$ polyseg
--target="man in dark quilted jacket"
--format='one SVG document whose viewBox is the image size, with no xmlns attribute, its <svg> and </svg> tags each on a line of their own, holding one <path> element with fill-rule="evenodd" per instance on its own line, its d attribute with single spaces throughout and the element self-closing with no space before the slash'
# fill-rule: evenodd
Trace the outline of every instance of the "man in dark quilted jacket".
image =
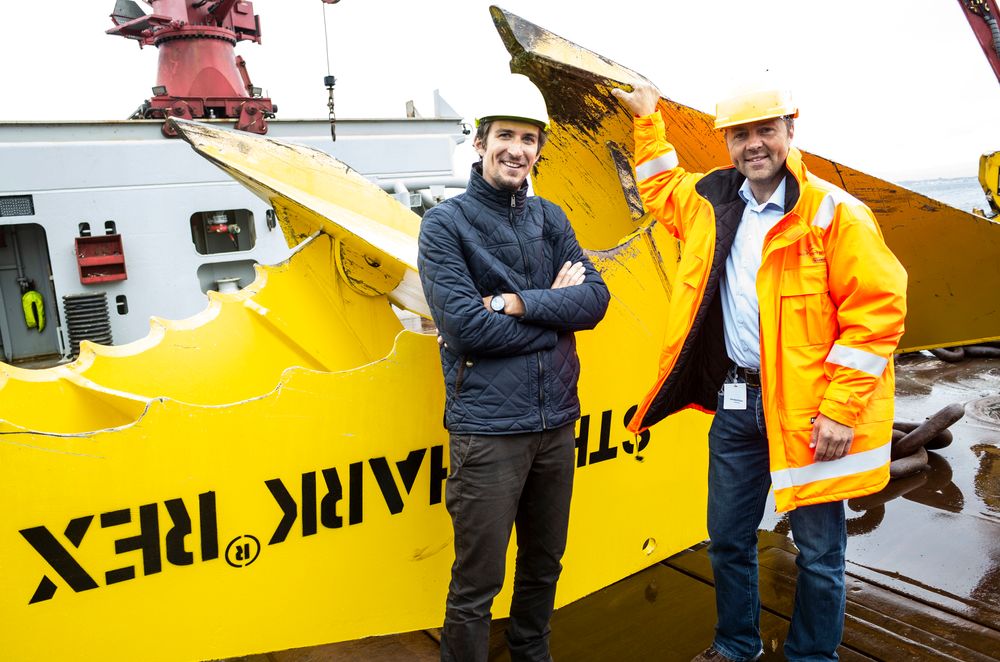
<svg viewBox="0 0 1000 662">
<path fill-rule="evenodd" d="M 473 166 L 467 191 L 431 209 L 423 219 L 419 241 L 419 270 L 426 298 L 438 329 L 446 393 L 445 425 L 450 432 L 450 469 L 445 500 L 455 528 L 455 554 L 441 643 L 441 660 L 475 662 L 487 661 L 492 601 L 503 585 L 507 553 L 512 527 L 516 527 L 518 548 L 507 640 L 512 660 L 549 661 L 549 625 L 566 539 L 575 460 L 575 422 L 581 415 L 576 383 L 580 372 L 573 332 L 593 328 L 604 316 L 609 300 L 608 289 L 578 243 L 564 212 L 556 205 L 527 193 L 527 179 L 545 141 L 546 117 L 540 93 L 522 76 L 513 76 L 513 81 L 530 89 L 506 96 L 509 103 L 524 106 L 537 98 L 537 108 L 479 117 L 474 145 L 482 160 Z"/>
</svg>

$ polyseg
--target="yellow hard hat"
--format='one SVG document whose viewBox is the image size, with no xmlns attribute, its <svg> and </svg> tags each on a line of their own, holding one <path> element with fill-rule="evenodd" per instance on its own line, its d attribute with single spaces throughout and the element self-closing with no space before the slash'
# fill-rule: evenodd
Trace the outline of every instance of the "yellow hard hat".
<svg viewBox="0 0 1000 662">
<path fill-rule="evenodd" d="M 738 95 L 717 103 L 714 129 L 722 129 L 727 127 L 786 116 L 798 117 L 798 109 L 795 105 L 789 92 L 775 89 L 750 92 Z"/>
<path fill-rule="evenodd" d="M 498 86 L 491 88 L 489 97 L 496 97 L 486 105 L 488 112 L 476 117 L 474 125 L 478 128 L 482 122 L 500 119 L 507 119 L 526 122 L 537 125 L 545 132 L 548 128 L 548 118 L 545 100 L 535 85 L 526 76 L 515 74 Z"/>
</svg>

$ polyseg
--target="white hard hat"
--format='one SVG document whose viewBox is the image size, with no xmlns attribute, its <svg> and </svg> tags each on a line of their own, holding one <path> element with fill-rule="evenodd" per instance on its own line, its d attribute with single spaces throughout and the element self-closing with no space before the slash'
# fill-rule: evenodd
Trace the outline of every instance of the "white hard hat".
<svg viewBox="0 0 1000 662">
<path fill-rule="evenodd" d="M 535 85 L 525 75 L 513 74 L 501 83 L 491 88 L 491 100 L 485 107 L 485 113 L 476 117 L 475 124 L 477 129 L 482 122 L 503 119 L 522 121 L 538 125 L 544 132 L 548 127 L 548 116 L 544 98 Z"/>
</svg>

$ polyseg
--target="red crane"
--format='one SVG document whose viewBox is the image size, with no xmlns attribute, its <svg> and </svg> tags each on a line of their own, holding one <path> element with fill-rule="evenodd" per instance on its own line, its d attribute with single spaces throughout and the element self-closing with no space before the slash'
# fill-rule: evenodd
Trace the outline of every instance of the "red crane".
<svg viewBox="0 0 1000 662">
<path fill-rule="evenodd" d="M 1000 12 L 996 0 L 958 0 L 961 6 L 999 82 L 1000 82 Z"/>
<path fill-rule="evenodd" d="M 134 117 L 156 119 L 179 118 L 236 118 L 236 129 L 262 134 L 267 133 L 267 121 L 277 110 L 269 98 L 263 97 L 261 89 L 252 85 L 243 58 L 235 55 L 235 43 L 245 40 L 261 43 L 260 18 L 253 13 L 252 2 L 245 0 L 143 0 L 153 8 L 149 15 L 133 0 L 117 0 L 111 18 L 116 26 L 106 33 L 136 40 L 140 46 L 151 45 L 159 50 L 157 83 L 153 90 L 154 95 L 137 110 Z M 163 133 L 170 138 L 176 134 L 164 124 Z"/>
<path fill-rule="evenodd" d="M 958 0 L 961 6 L 999 82 L 1000 82 L 1000 11 L 995 0 Z M 979 172 L 979 181 L 988 201 L 989 210 L 975 210 L 978 214 L 991 218 L 997 218 L 1000 214 L 1000 151 L 983 154 L 980 159 Z"/>
</svg>

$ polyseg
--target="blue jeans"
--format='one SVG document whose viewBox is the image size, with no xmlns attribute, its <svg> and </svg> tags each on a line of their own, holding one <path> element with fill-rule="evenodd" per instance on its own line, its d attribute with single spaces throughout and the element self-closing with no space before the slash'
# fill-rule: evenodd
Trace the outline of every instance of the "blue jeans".
<svg viewBox="0 0 1000 662">
<path fill-rule="evenodd" d="M 737 661 L 754 660 L 762 651 L 759 623 L 760 602 L 758 588 L 757 535 L 770 485 L 768 445 L 760 389 L 747 387 L 747 408 L 743 410 L 725 410 L 720 392 L 718 408 L 709 433 L 710 451 L 708 505 L 709 554 L 715 579 L 717 619 L 714 647 L 725 656 Z M 784 651 L 788 661 L 838 660 L 837 650 L 842 636 L 846 600 L 845 581 L 846 524 L 843 501 L 798 507 L 789 514 L 792 535 L 799 552 L 796 559 L 798 571 L 794 608 Z"/>
<path fill-rule="evenodd" d="M 541 432 L 493 436 L 456 434 L 450 436 L 450 473 L 446 485 L 446 504 L 454 525 L 455 555 L 441 640 L 441 660 L 445 662 L 484 662 L 488 659 L 492 601 L 504 583 L 506 556 L 512 528 L 516 527 L 518 545 L 506 638 L 512 662 L 550 662 L 549 635 L 557 582 L 567 538 L 570 504 L 576 459 L 574 423 Z"/>
</svg>

